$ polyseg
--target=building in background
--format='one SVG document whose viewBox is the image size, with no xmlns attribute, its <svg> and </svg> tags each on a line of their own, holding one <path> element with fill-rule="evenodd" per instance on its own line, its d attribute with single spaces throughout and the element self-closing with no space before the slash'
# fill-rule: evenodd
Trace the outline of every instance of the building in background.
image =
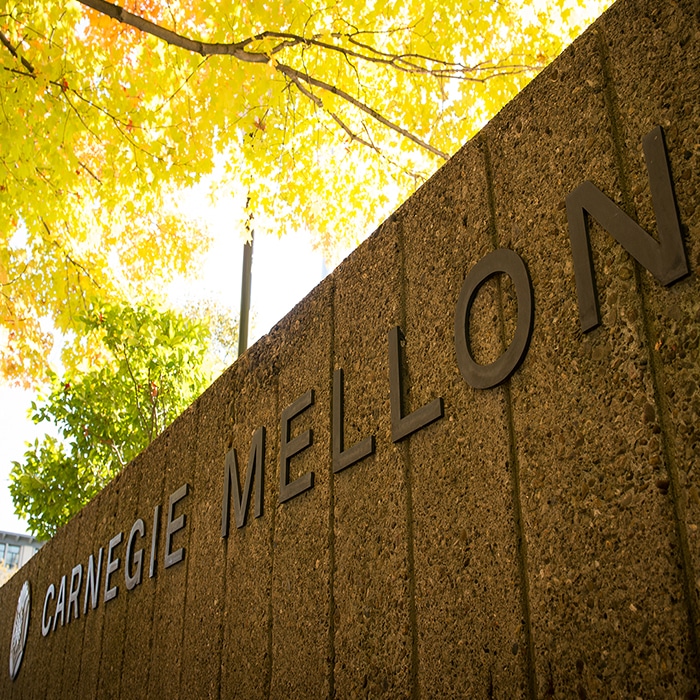
<svg viewBox="0 0 700 700">
<path fill-rule="evenodd" d="M 0 564 L 4 564 L 9 569 L 16 569 L 23 565 L 45 544 L 30 535 L 12 533 L 0 531 Z"/>
</svg>

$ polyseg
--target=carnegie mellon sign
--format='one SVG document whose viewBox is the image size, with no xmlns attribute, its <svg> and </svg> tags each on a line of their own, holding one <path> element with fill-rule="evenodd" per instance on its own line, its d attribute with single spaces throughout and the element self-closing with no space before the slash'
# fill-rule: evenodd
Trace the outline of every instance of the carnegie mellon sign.
<svg viewBox="0 0 700 700">
<path fill-rule="evenodd" d="M 162 503 L 105 542 L 83 562 L 78 562 L 44 590 L 40 624 L 44 638 L 115 599 L 121 591 L 127 594 L 148 579 L 163 574 L 186 559 L 186 550 L 179 541 L 187 527 L 189 485 L 185 482 Z M 598 298 L 587 224 L 590 216 L 663 285 L 669 285 L 687 275 L 689 270 L 681 233 L 662 129 L 656 126 L 642 141 L 659 238 L 645 231 L 591 182 L 583 182 L 565 198 L 582 331 L 589 331 L 599 324 Z M 471 269 L 464 280 L 454 311 L 454 356 L 464 381 L 474 388 L 486 390 L 506 381 L 525 359 L 533 329 L 534 297 L 526 260 L 510 249 L 498 249 L 484 256 Z M 517 300 L 517 323 L 513 338 L 507 349 L 491 364 L 481 365 L 474 360 L 469 336 L 470 318 L 473 304 L 484 281 L 499 273 L 511 277 Z M 271 461 L 266 452 L 266 431 L 270 426 L 262 425 L 254 433 L 249 448 L 245 478 L 235 445 L 223 458 L 220 523 L 211 523 L 209 527 L 220 527 L 222 538 L 229 536 L 232 502 L 236 528 L 245 528 L 252 502 L 254 517 L 264 517 L 263 482 Z M 315 403 L 315 390 L 312 386 L 279 413 L 278 498 L 282 504 L 314 487 L 315 474 L 312 470 L 290 481 L 290 461 L 313 444 L 313 428 L 295 433 L 293 421 Z M 404 414 L 402 395 L 401 329 L 397 326 L 387 328 L 392 441 L 398 442 L 445 416 L 443 400 L 438 396 L 410 413 Z M 337 474 L 376 452 L 376 437 L 370 433 L 351 445 L 345 445 L 344 370 L 335 369 L 331 402 L 333 471 Z M 25 590 L 18 606 L 17 640 L 13 636 L 12 678 L 18 673 L 28 622 Z M 160 530 L 164 530 L 164 545 L 159 553 Z"/>
</svg>

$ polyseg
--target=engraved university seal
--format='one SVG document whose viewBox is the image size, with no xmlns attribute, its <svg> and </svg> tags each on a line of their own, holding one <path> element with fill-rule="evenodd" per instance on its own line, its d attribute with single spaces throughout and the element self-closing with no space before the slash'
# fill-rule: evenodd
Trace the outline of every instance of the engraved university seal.
<svg viewBox="0 0 700 700">
<path fill-rule="evenodd" d="M 14 680 L 19 672 L 24 652 L 28 631 L 31 603 L 31 594 L 29 581 L 25 581 L 20 593 L 18 600 L 11 641 L 9 660 L 9 670 L 11 679 Z"/>
</svg>

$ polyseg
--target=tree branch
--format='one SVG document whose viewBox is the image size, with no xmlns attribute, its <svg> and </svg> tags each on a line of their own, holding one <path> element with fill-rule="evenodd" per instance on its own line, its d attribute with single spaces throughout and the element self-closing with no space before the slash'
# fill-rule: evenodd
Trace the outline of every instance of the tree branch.
<svg viewBox="0 0 700 700">
<path fill-rule="evenodd" d="M 450 157 L 447 154 L 432 146 L 413 134 L 387 119 L 378 112 L 338 87 L 303 73 L 284 64 L 277 63 L 275 67 L 278 71 L 294 81 L 296 79 L 332 93 L 340 97 L 367 114 L 377 121 L 407 138 L 428 151 L 446 160 Z"/>
<path fill-rule="evenodd" d="M 8 38 L 0 31 L 0 41 L 8 50 L 13 56 L 17 60 L 19 60 L 26 70 L 33 75 L 35 72 L 35 70 L 31 64 L 23 57 L 18 54 L 16 50 L 12 45 Z"/>
<path fill-rule="evenodd" d="M 23 270 L 17 274 L 14 278 L 6 282 L 0 282 L 0 287 L 10 286 L 17 282 L 25 273 L 29 266 L 29 261 L 24 266 Z"/>
<path fill-rule="evenodd" d="M 78 162 L 79 166 L 85 170 L 89 175 L 101 185 L 103 184 L 100 178 L 92 172 L 88 166 L 81 161 L 79 159 Z"/>
<path fill-rule="evenodd" d="M 335 85 L 313 77 L 289 66 L 275 61 L 270 55 L 245 50 L 253 41 L 268 38 L 279 38 L 297 44 L 310 44 L 367 60 L 374 60 L 358 53 L 320 41 L 282 32 L 266 32 L 239 42 L 225 44 L 196 41 L 160 26 L 105 0 L 79 0 L 82 4 L 114 19 L 160 39 L 172 45 L 203 56 L 216 55 L 229 55 L 243 61 L 254 63 L 272 63 L 276 70 L 297 84 L 301 81 L 340 97 L 388 128 L 405 137 L 432 153 L 446 160 L 449 156 L 388 119 L 375 110 Z"/>
<path fill-rule="evenodd" d="M 244 51 L 244 47 L 250 43 L 250 39 L 237 43 L 212 43 L 193 40 L 161 26 L 105 0 L 78 0 L 84 5 L 116 20 L 160 39 L 170 44 L 203 56 L 212 55 L 230 55 L 244 61 L 255 63 L 269 63 L 269 57 L 265 54 Z"/>
<path fill-rule="evenodd" d="M 313 102 L 320 108 L 327 112 L 336 123 L 347 133 L 351 140 L 356 141 L 379 153 L 379 149 L 373 144 L 365 140 L 361 137 L 353 132 L 335 113 L 325 108 L 322 101 L 319 97 L 303 86 L 299 80 L 294 77 L 289 78 L 301 93 Z"/>
<path fill-rule="evenodd" d="M 139 421 L 145 432 L 146 426 L 146 421 L 145 421 L 139 397 L 138 389 L 139 385 L 133 373 L 126 348 L 126 345 L 122 348 L 119 344 L 117 347 L 123 350 L 123 358 L 125 363 L 134 388 L 136 405 Z"/>
<path fill-rule="evenodd" d="M 71 263 L 74 267 L 83 272 L 83 273 L 97 288 L 101 288 L 101 286 L 84 266 L 72 258 L 66 249 L 58 240 L 54 238 L 50 228 L 45 220 L 41 217 L 41 221 L 47 234 L 48 241 L 54 245 L 60 250 L 61 250 L 67 262 Z"/>
</svg>

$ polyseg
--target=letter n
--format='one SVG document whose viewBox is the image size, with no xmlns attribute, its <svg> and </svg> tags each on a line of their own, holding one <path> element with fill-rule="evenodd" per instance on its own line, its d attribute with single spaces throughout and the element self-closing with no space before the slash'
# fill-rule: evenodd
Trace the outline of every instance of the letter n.
<svg viewBox="0 0 700 700">
<path fill-rule="evenodd" d="M 233 448 L 227 453 L 225 462 L 224 473 L 221 535 L 223 539 L 228 536 L 229 526 L 230 492 L 233 484 L 234 510 L 237 529 L 245 526 L 254 476 L 257 472 L 255 500 L 255 517 L 261 517 L 263 513 L 264 471 L 265 428 L 260 426 L 253 436 L 249 456 L 248 467 L 242 496 L 240 491 L 237 461 L 235 449 Z"/>
<path fill-rule="evenodd" d="M 584 182 L 566 197 L 567 216 L 573 256 L 580 318 L 583 330 L 588 331 L 596 327 L 600 322 L 586 212 L 593 217 L 599 224 L 663 285 L 669 285 L 688 274 L 689 269 L 683 244 L 661 126 L 657 126 L 643 138 L 643 147 L 648 174 L 653 206 L 656 218 L 659 242 L 648 234 L 633 220 L 589 181 Z"/>
</svg>

